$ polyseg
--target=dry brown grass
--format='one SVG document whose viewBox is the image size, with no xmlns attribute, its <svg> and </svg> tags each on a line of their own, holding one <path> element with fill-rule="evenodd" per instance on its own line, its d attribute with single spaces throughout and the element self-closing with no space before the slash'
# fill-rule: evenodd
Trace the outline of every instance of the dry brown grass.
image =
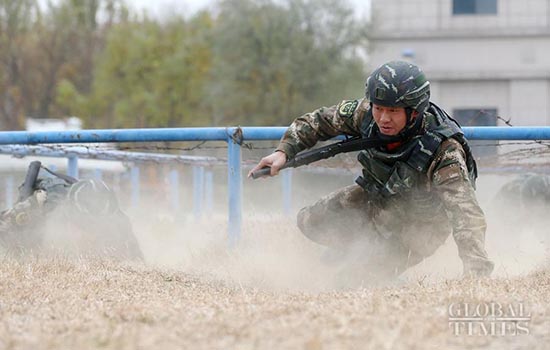
<svg viewBox="0 0 550 350">
<path fill-rule="evenodd" d="M 480 280 L 446 280 L 434 283 L 415 281 L 399 287 L 359 288 L 342 291 L 308 292 L 273 290 L 220 280 L 208 275 L 200 276 L 171 269 L 89 258 L 29 257 L 23 260 L 4 258 L 0 264 L 0 349 L 120 349 L 151 348 L 230 349 L 456 349 L 471 348 L 494 349 L 548 349 L 550 342 L 550 271 L 540 271 L 521 277 Z M 450 303 L 463 302 L 524 302 L 532 316 L 529 335 L 513 337 L 456 337 L 449 331 L 447 308 Z"/>
<path fill-rule="evenodd" d="M 207 223 L 151 221 L 152 214 L 162 209 L 149 208 L 133 215 L 134 227 L 146 257 L 147 264 L 128 263 L 89 257 L 72 257 L 65 252 L 22 257 L 18 259 L 0 256 L 0 349 L 307 349 L 420 349 L 550 349 L 550 270 L 541 238 L 515 227 L 504 230 L 493 223 L 487 235 L 488 252 L 496 264 L 494 279 L 464 280 L 459 278 L 461 268 L 455 244 L 451 240 L 433 256 L 405 274 L 400 285 L 380 287 L 361 287 L 361 276 L 347 285 L 338 279 L 338 271 L 319 262 L 322 250 L 304 238 L 296 229 L 294 219 L 284 219 L 263 214 L 245 218 L 243 236 L 238 249 L 227 249 L 223 214 L 218 222 L 210 216 Z M 530 334 L 521 336 L 454 336 L 448 325 L 448 304 L 461 302 L 523 303 L 531 315 Z M 494 179 L 489 177 L 479 188 L 487 192 Z M 60 248 L 64 244 L 49 237 L 53 248 Z M 492 193 L 485 193 L 480 199 L 486 204 Z"/>
<path fill-rule="evenodd" d="M 456 248 L 451 240 L 432 257 L 407 273 L 399 285 L 380 287 L 357 287 L 360 283 L 345 285 L 338 280 L 338 271 L 319 263 L 321 249 L 304 238 L 297 230 L 293 219 L 266 217 L 245 218 L 243 235 L 238 249 L 227 249 L 224 225 L 211 218 L 199 225 L 188 223 L 147 222 L 150 216 L 143 215 L 145 223 L 134 225 L 148 264 L 127 263 L 90 257 L 82 258 L 60 254 L 0 259 L 0 349 L 184 349 L 423 349 L 550 349 L 550 273 L 541 244 L 536 238 L 525 236 L 518 243 L 515 231 L 505 237 L 513 237 L 507 243 L 500 232 L 491 232 L 487 237 L 489 253 L 496 263 L 495 278 L 483 280 L 462 280 Z M 448 305 L 461 302 L 523 303 L 532 316 L 529 335 L 499 337 L 481 336 L 453 336 L 448 323 Z"/>
</svg>

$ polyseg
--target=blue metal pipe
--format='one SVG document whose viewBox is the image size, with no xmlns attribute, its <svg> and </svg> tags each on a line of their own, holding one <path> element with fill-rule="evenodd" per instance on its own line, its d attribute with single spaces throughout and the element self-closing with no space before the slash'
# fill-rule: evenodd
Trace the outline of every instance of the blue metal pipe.
<svg viewBox="0 0 550 350">
<path fill-rule="evenodd" d="M 72 177 L 78 179 L 79 175 L 78 162 L 78 157 L 75 155 L 70 155 L 67 160 L 68 161 L 67 170 L 67 175 L 68 175 Z"/>
<path fill-rule="evenodd" d="M 213 211 L 213 173 L 211 170 L 207 170 L 205 174 L 205 187 L 204 191 L 205 201 L 205 207 L 207 214 L 211 214 Z"/>
<path fill-rule="evenodd" d="M 179 212 L 180 208 L 180 195 L 179 190 L 180 188 L 179 173 L 177 169 L 171 169 L 169 174 L 170 192 L 170 199 L 171 205 L 173 212 L 177 214 Z"/>
<path fill-rule="evenodd" d="M 194 217 L 197 221 L 201 219 L 203 211 L 203 206 L 204 184 L 204 167 L 193 167 L 193 207 Z"/>
<path fill-rule="evenodd" d="M 236 128 L 166 128 L 162 129 L 116 129 L 94 130 L 63 131 L 53 132 L 48 131 L 34 132 L 17 131 L 13 132 L 0 132 L 0 144 L 35 144 L 68 143 L 129 142 L 181 141 L 225 141 L 233 135 Z M 469 139 L 486 140 L 550 140 L 550 126 L 540 127 L 464 127 L 465 134 Z M 276 140 L 281 138 L 287 128 L 283 127 L 242 127 L 242 140 Z"/>
<path fill-rule="evenodd" d="M 467 138 L 473 140 L 550 140 L 550 127 L 546 126 L 539 127 L 463 127 L 463 130 Z"/>
<path fill-rule="evenodd" d="M 287 127 L 242 127 L 243 137 L 244 140 L 279 140 L 287 130 Z"/>
<path fill-rule="evenodd" d="M 145 142 L 168 141 L 178 141 L 227 140 L 227 128 L 164 128 L 162 129 L 116 129 L 94 130 L 60 131 L 52 131 L 30 132 L 21 131 L 13 132 L 0 132 L 0 144 L 36 144 L 69 143 L 126 142 Z"/>
<path fill-rule="evenodd" d="M 64 143 L 84 143 L 139 142 L 176 141 L 226 141 L 234 132 L 235 128 L 224 128 L 205 127 L 201 128 L 162 128 L 140 129 L 108 129 L 88 130 L 66 131 L 44 131 L 38 132 L 12 131 L 0 132 L 0 144 L 41 144 Z M 243 135 L 247 140 L 266 140 L 279 139 L 283 134 L 287 127 L 242 127 Z"/>
<path fill-rule="evenodd" d="M 494 127 L 463 127 L 464 132 L 466 137 L 473 140 L 550 140 L 550 126 L 534 126 L 500 127 L 496 126 Z M 279 140 L 287 129 L 286 127 L 243 127 L 243 140 Z"/>
<path fill-rule="evenodd" d="M 131 203 L 132 207 L 136 208 L 139 204 L 140 196 L 140 170 L 138 166 L 134 165 L 131 169 L 130 173 L 131 179 Z"/>
<path fill-rule="evenodd" d="M 234 247 L 240 238 L 242 219 L 242 177 L 241 173 L 242 169 L 241 164 L 241 148 L 238 139 L 229 138 L 227 141 L 228 143 L 228 170 L 229 214 L 228 230 L 229 240 L 229 246 Z"/>
</svg>

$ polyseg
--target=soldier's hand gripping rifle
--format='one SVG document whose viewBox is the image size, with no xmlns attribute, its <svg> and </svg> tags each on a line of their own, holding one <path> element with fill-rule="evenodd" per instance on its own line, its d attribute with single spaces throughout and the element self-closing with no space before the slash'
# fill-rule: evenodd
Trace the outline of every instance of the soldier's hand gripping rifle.
<svg viewBox="0 0 550 350">
<path fill-rule="evenodd" d="M 314 149 L 298 153 L 294 158 L 288 160 L 280 169 L 290 168 L 294 168 L 312 163 L 324 159 L 330 158 L 338 154 L 363 150 L 369 148 L 377 147 L 387 143 L 379 138 L 370 138 L 354 137 L 349 139 Z M 253 179 L 270 175 L 270 167 L 265 167 L 250 174 Z"/>
</svg>

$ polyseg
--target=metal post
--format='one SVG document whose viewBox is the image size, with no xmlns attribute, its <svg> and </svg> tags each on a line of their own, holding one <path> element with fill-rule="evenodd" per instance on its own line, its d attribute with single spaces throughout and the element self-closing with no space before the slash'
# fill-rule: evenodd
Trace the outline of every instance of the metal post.
<svg viewBox="0 0 550 350">
<path fill-rule="evenodd" d="M 213 212 L 213 173 L 211 170 L 207 170 L 205 174 L 205 208 L 207 213 L 210 214 Z"/>
<path fill-rule="evenodd" d="M 281 172 L 282 176 L 282 182 L 283 190 L 282 188 L 283 196 L 283 211 L 285 216 L 290 216 L 292 211 L 292 169 L 288 169 Z"/>
<path fill-rule="evenodd" d="M 171 206 L 174 213 L 175 213 L 179 212 L 180 208 L 180 195 L 179 191 L 180 187 L 179 178 L 179 173 L 177 169 L 171 169 L 169 175 L 169 189 Z"/>
<path fill-rule="evenodd" d="M 195 220 L 200 220 L 203 210 L 204 181 L 204 167 L 193 167 L 193 208 Z"/>
<path fill-rule="evenodd" d="M 242 221 L 242 187 L 241 164 L 241 148 L 239 143 L 242 141 L 242 132 L 240 128 L 237 128 L 228 138 L 228 181 L 229 203 L 229 220 L 228 225 L 229 245 L 232 246 L 236 245 L 240 237 Z"/>
<path fill-rule="evenodd" d="M 140 169 L 135 164 L 131 169 L 130 173 L 131 179 L 131 203 L 134 208 L 138 206 L 140 198 Z"/>
<path fill-rule="evenodd" d="M 78 157 L 74 155 L 69 155 L 68 159 L 67 174 L 68 175 L 72 177 L 77 178 L 79 177 L 78 162 Z"/>
<path fill-rule="evenodd" d="M 6 208 L 12 208 L 14 203 L 14 179 L 12 175 L 8 175 L 8 176 L 5 181 L 6 188 L 5 195 L 5 204 Z"/>
<path fill-rule="evenodd" d="M 103 174 L 101 170 L 102 169 L 96 168 L 94 171 L 94 179 L 98 180 L 102 180 L 103 178 Z"/>
</svg>

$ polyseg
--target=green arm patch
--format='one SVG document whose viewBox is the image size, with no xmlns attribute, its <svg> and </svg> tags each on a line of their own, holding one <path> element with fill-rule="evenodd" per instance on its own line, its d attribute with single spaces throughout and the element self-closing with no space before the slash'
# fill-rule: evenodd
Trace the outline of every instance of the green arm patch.
<svg viewBox="0 0 550 350">
<path fill-rule="evenodd" d="M 349 117 L 353 116 L 354 113 L 359 104 L 359 100 L 343 100 L 338 107 L 338 112 L 341 117 Z"/>
</svg>

